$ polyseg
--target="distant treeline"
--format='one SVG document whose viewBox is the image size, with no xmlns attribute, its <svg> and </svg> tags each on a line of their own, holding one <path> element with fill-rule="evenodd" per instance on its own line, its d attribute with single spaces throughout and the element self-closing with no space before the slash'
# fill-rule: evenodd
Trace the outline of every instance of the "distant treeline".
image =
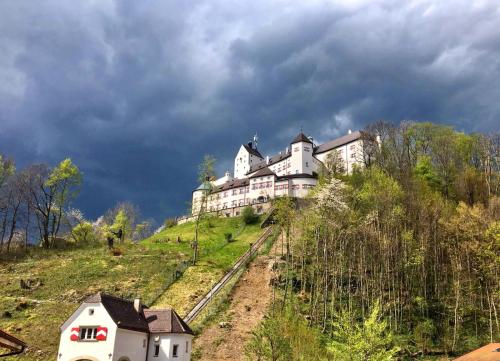
<svg viewBox="0 0 500 361">
<path fill-rule="evenodd" d="M 286 359 L 324 359 L 333 357 L 338 360 L 387 360 L 397 356 L 412 358 L 425 354 L 459 354 L 500 338 L 499 305 L 500 299 L 500 200 L 499 196 L 500 134 L 465 134 L 450 127 L 428 123 L 403 122 L 399 126 L 380 121 L 363 130 L 365 165 L 346 175 L 341 172 L 342 165 L 336 155 L 329 157 L 317 188 L 311 196 L 311 208 L 297 212 L 285 198 L 276 202 L 278 222 L 283 231 L 287 245 L 284 257 L 287 266 L 283 274 L 281 307 L 276 308 L 254 336 L 248 352 L 266 359 L 266 353 L 274 347 L 274 356 L 281 351 Z M 304 322 L 318 330 L 324 343 L 311 340 L 313 333 L 301 338 L 294 337 Z M 296 318 L 297 314 L 303 314 L 302 320 Z M 275 347 L 283 344 L 283 348 L 277 351 Z"/>
<path fill-rule="evenodd" d="M 29 244 L 40 244 L 43 248 L 64 247 L 70 244 L 77 245 L 82 245 L 94 242 L 105 241 L 109 237 L 115 238 L 121 229 L 119 242 L 128 239 L 137 240 L 152 234 L 153 220 L 139 222 L 139 212 L 138 207 L 128 202 L 119 203 L 94 222 L 85 219 L 83 214 L 80 210 L 70 207 L 79 193 L 82 182 L 82 174 L 76 165 L 69 159 L 65 159 L 56 166 L 52 168 L 45 164 L 31 165 L 21 170 L 16 169 L 14 160 L 5 157 L 0 154 L 0 253 L 26 249 Z"/>
</svg>

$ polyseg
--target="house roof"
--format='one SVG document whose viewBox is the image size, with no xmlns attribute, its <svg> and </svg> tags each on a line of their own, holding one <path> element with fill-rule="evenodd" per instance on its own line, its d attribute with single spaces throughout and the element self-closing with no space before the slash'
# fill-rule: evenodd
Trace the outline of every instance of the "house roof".
<svg viewBox="0 0 500 361">
<path fill-rule="evenodd" d="M 107 311 L 110 316 L 119 328 L 128 329 L 137 331 L 148 332 L 149 330 L 148 325 L 142 313 L 137 312 L 134 307 L 133 301 L 127 300 L 102 293 L 98 293 L 92 296 L 91 296 L 84 301 L 84 303 L 101 303 Z"/>
<path fill-rule="evenodd" d="M 456 361 L 496 361 L 500 360 L 500 343 L 491 343 L 471 352 L 464 355 L 454 360 Z"/>
<path fill-rule="evenodd" d="M 268 168 L 270 167 L 266 167 L 259 170 L 254 174 L 249 177 L 249 178 L 262 177 L 262 176 L 275 175 L 275 173 Z"/>
<path fill-rule="evenodd" d="M 291 145 L 292 144 L 300 142 L 304 142 L 313 144 L 313 142 L 302 132 L 301 132 L 291 141 Z"/>
<path fill-rule="evenodd" d="M 360 131 L 356 131 L 351 133 L 335 139 L 325 143 L 315 148 L 314 153 L 315 154 L 319 154 L 352 142 L 361 138 L 361 133 Z"/>
<path fill-rule="evenodd" d="M 185 333 L 193 335 L 193 331 L 189 327 L 173 309 L 169 308 L 170 309 L 166 309 L 154 310 L 148 309 L 144 310 L 144 315 L 149 326 L 150 333 Z"/>
<path fill-rule="evenodd" d="M 250 144 L 243 144 L 244 148 L 251 154 L 260 158 L 264 158 L 263 157 L 257 149 L 250 146 Z"/>
<path fill-rule="evenodd" d="M 84 300 L 84 303 L 101 303 L 104 307 L 110 316 L 119 328 L 128 329 L 148 333 L 182 333 L 193 334 L 192 330 L 188 326 L 172 308 L 151 310 L 146 306 L 141 306 L 141 313 L 135 310 L 133 301 L 120 298 L 102 293 L 98 293 Z"/>
</svg>

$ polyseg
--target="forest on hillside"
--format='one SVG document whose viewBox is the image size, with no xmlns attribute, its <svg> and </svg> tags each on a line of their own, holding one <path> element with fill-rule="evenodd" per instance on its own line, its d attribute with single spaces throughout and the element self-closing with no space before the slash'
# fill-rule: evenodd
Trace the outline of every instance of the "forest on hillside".
<svg viewBox="0 0 500 361">
<path fill-rule="evenodd" d="M 286 241 L 283 257 L 284 261 L 274 305 L 247 347 L 247 353 L 258 360 L 374 360 L 409 359 L 457 355 L 500 339 L 499 315 L 500 205 L 499 190 L 500 134 L 465 134 L 447 126 L 424 123 L 405 122 L 398 125 L 379 122 L 368 126 L 362 133 L 364 144 L 364 166 L 344 175 L 342 163 L 335 154 L 330 156 L 320 177 L 320 184 L 311 196 L 309 206 L 300 210 L 295 209 L 292 200 L 283 198 L 276 201 L 277 219 Z"/>
</svg>

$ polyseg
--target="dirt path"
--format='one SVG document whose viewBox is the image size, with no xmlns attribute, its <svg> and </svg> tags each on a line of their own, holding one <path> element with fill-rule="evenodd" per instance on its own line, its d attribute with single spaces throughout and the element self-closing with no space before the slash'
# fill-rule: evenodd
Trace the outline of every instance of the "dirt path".
<svg viewBox="0 0 500 361">
<path fill-rule="evenodd" d="M 251 335 L 251 331 L 255 329 L 262 319 L 271 301 L 272 291 L 270 284 L 272 273 L 271 269 L 273 262 L 281 251 L 281 246 L 278 247 L 280 236 L 269 254 L 258 256 L 249 266 L 236 285 L 232 293 L 229 308 L 218 317 L 219 322 L 208 327 L 194 342 L 194 350 L 201 353 L 200 361 L 230 361 L 245 360 L 244 348 Z"/>
</svg>

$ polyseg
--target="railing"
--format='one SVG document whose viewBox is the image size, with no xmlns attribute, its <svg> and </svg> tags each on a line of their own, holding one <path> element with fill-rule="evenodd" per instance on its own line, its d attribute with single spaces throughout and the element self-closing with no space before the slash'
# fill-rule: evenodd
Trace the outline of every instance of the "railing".
<svg viewBox="0 0 500 361">
<path fill-rule="evenodd" d="M 272 233 L 272 227 L 268 227 L 259 238 L 246 253 L 241 256 L 234 264 L 231 268 L 212 288 L 209 292 L 207 292 L 201 300 L 184 318 L 184 322 L 189 323 L 193 321 L 212 299 L 223 287 L 236 273 L 246 262 L 260 247 L 267 239 Z"/>
</svg>

